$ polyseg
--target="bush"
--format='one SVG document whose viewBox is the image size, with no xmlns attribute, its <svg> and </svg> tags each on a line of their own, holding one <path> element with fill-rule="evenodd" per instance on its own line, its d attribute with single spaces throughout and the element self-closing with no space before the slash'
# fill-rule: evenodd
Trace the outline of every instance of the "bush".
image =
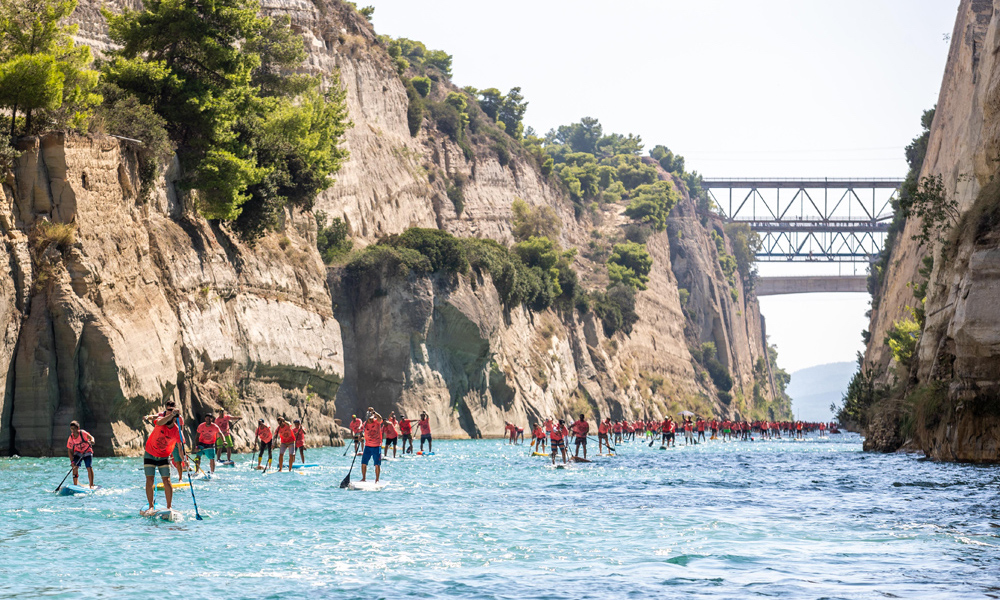
<svg viewBox="0 0 1000 600">
<path fill-rule="evenodd" d="M 73 223 L 56 223 L 48 221 L 41 221 L 36 226 L 32 235 L 32 241 L 37 253 L 40 254 L 50 245 L 55 244 L 60 251 L 64 252 L 73 246 L 76 242 L 75 235 L 77 226 Z"/>
<path fill-rule="evenodd" d="M 462 116 L 454 106 L 445 102 L 439 102 L 427 101 L 426 107 L 438 130 L 456 142 L 458 142 L 462 136 L 463 130 L 463 123 Z"/>
<path fill-rule="evenodd" d="M 620 283 L 616 283 L 609 286 L 605 292 L 598 292 L 592 295 L 590 304 L 596 315 L 601 319 L 605 335 L 609 337 L 613 336 L 616 332 L 621 331 L 627 334 L 631 332 L 632 327 L 638 320 L 638 316 L 635 310 L 635 292 L 633 288 Z"/>
<path fill-rule="evenodd" d="M 722 363 L 718 361 L 715 357 L 706 360 L 704 364 L 713 382 L 718 389 L 727 392 L 731 390 L 733 386 L 733 381 L 729 372 Z"/>
<path fill-rule="evenodd" d="M 649 279 L 648 275 L 653 261 L 645 247 L 645 246 L 631 242 L 620 244 L 614 244 L 612 253 L 607 262 L 607 266 L 609 277 L 612 282 L 620 282 L 634 289 L 645 290 Z"/>
<path fill-rule="evenodd" d="M 916 351 L 918 341 L 921 331 L 920 325 L 914 318 L 914 310 L 910 308 L 911 316 L 894 322 L 884 339 L 884 343 L 890 347 L 894 359 L 905 368 L 909 368 Z"/>
<path fill-rule="evenodd" d="M 412 77 L 410 81 L 412 85 L 422 98 L 426 98 L 430 92 L 431 88 L 431 81 L 429 78 L 422 76 Z"/>
<path fill-rule="evenodd" d="M 532 237 L 543 237 L 553 239 L 558 238 L 562 224 L 555 211 L 552 207 L 545 205 L 532 208 L 520 198 L 516 198 L 511 205 L 513 215 L 512 224 L 514 239 L 520 241 L 526 240 Z"/>
<path fill-rule="evenodd" d="M 628 241 L 643 245 L 646 243 L 653 233 L 653 228 L 646 224 L 637 224 L 633 223 L 626 226 L 625 229 L 625 237 Z"/>
<path fill-rule="evenodd" d="M 455 183 L 449 183 L 446 189 L 447 196 L 452 203 L 458 216 L 461 216 L 464 211 L 464 192 L 463 187 L 459 181 Z"/>
<path fill-rule="evenodd" d="M 417 135 L 424 118 L 424 103 L 419 93 L 411 81 L 406 81 L 405 86 L 408 99 L 407 114 L 407 119 L 409 131 L 412 137 Z"/>
<path fill-rule="evenodd" d="M 317 223 L 317 248 L 326 264 L 331 264 L 337 259 L 348 254 L 354 243 L 348 237 L 349 233 L 347 224 L 339 217 L 333 218 L 327 227 L 327 214 L 318 211 L 315 216 Z"/>
<path fill-rule="evenodd" d="M 415 228 L 409 228 L 401 234 L 389 236 L 381 243 L 398 248 L 405 248 L 417 251 L 428 259 L 432 271 L 438 271 L 452 273 L 468 273 L 469 264 L 462 245 L 459 239 L 447 232 L 439 229 Z"/>
<path fill-rule="evenodd" d="M 95 125 L 101 125 L 105 133 L 139 140 L 143 144 L 135 149 L 141 185 L 140 196 L 147 198 L 154 181 L 160 173 L 161 168 L 173 153 L 174 148 L 166 130 L 167 122 L 148 105 L 143 104 L 134 95 L 125 93 L 121 88 L 112 84 L 105 84 L 102 88 L 104 103 L 97 109 Z"/>
<path fill-rule="evenodd" d="M 505 167 L 509 164 L 511 159 L 511 155 L 509 151 L 505 145 L 498 142 L 493 144 L 492 149 L 497 154 L 498 160 L 501 166 Z"/>
<path fill-rule="evenodd" d="M 672 209 L 680 199 L 680 195 L 669 181 L 658 181 L 652 184 L 641 185 L 630 193 L 631 200 L 625 211 L 626 215 L 639 221 L 648 224 L 656 231 L 663 231 L 666 227 L 666 221 Z"/>
</svg>

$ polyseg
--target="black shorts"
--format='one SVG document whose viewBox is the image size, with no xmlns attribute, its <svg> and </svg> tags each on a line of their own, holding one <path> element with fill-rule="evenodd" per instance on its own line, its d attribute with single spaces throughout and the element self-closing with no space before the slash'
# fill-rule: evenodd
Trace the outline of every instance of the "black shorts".
<svg viewBox="0 0 1000 600">
<path fill-rule="evenodd" d="M 421 434 L 420 439 L 421 442 L 425 441 L 430 441 L 433 439 L 432 438 L 431 434 Z"/>
<path fill-rule="evenodd" d="M 394 437 L 395 438 L 386 438 L 385 442 L 385 446 L 388 448 L 391 444 L 394 448 L 397 447 L 398 438 Z"/>
<path fill-rule="evenodd" d="M 403 442 L 412 441 L 412 435 L 408 433 L 405 433 L 400 435 L 401 438 Z"/>
<path fill-rule="evenodd" d="M 607 440 L 608 438 L 608 434 L 604 433 L 599 433 L 598 435 L 598 439 L 601 440 Z"/>
<path fill-rule="evenodd" d="M 665 434 L 667 440 L 674 440 L 675 438 L 675 433 L 673 432 L 668 432 Z"/>
<path fill-rule="evenodd" d="M 575 439 L 575 444 L 579 446 L 581 444 L 585 446 L 587 443 L 587 439 L 584 435 L 584 437 L 577 436 Z"/>
</svg>

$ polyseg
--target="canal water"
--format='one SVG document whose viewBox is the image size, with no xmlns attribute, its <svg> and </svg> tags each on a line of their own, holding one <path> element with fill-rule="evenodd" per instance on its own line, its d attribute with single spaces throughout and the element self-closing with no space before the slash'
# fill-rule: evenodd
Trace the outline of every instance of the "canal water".
<svg viewBox="0 0 1000 600">
<path fill-rule="evenodd" d="M 188 599 L 463 598 L 583 599 L 588 598 L 979 598 L 1000 596 L 1000 468 L 936 463 L 913 456 L 865 454 L 859 437 L 848 434 L 804 441 L 712 442 L 666 450 L 639 442 L 621 444 L 615 457 L 555 470 L 545 458 L 530 457 L 528 448 L 496 441 L 438 441 L 433 456 L 402 458 L 385 464 L 386 489 L 378 492 L 346 491 L 338 487 L 352 460 L 336 447 L 307 451 L 308 462 L 322 465 L 299 473 L 259 474 L 242 455 L 213 481 L 194 483 L 202 521 L 196 521 L 190 491 L 176 490 L 175 506 L 183 515 L 177 523 L 155 522 L 137 515 L 144 502 L 140 458 L 99 458 L 94 461 L 101 490 L 85 496 L 63 497 L 51 493 L 68 468 L 68 459 L 4 458 L 0 466 L 0 598 L 184 598 Z M 361 479 L 356 465 L 351 480 Z"/>
</svg>

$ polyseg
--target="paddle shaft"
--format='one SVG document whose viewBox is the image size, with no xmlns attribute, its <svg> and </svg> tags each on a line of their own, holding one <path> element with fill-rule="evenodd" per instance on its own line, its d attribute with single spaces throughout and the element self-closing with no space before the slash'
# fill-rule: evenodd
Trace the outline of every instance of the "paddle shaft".
<svg viewBox="0 0 1000 600">
<path fill-rule="evenodd" d="M 610 444 L 606 440 L 604 445 L 608 447 L 610 452 L 616 452 L 616 449 L 610 446 Z M 588 435 L 587 437 L 590 439 L 599 443 L 599 454 L 600 452 L 600 445 L 601 443 L 599 439 L 596 439 L 592 436 Z"/>
<path fill-rule="evenodd" d="M 350 477 L 353 470 L 353 467 L 356 461 L 357 456 L 358 452 L 355 452 L 352 461 L 349 472 L 340 485 L 340 488 L 347 488 L 350 484 Z"/>
<path fill-rule="evenodd" d="M 79 467 L 83 460 L 84 456 L 81 455 L 80 459 L 73 464 L 70 469 L 66 475 L 54 491 L 54 492 L 58 492 L 61 488 L 63 484 L 69 476 L 73 471 L 73 469 Z"/>
<path fill-rule="evenodd" d="M 189 485 L 196 514 L 196 520 L 200 521 L 203 520 L 199 512 L 198 507 L 195 496 L 193 482 L 190 473 L 188 473 Z"/>
</svg>

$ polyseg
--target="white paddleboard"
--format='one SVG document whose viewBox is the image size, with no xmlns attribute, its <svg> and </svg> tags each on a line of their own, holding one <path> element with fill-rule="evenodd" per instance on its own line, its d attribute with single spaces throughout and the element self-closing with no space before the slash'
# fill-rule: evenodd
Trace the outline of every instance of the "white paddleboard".
<svg viewBox="0 0 1000 600">
<path fill-rule="evenodd" d="M 381 491 L 386 485 L 385 481 L 376 483 L 373 481 L 351 481 L 346 489 L 358 491 Z"/>
<path fill-rule="evenodd" d="M 65 496 L 90 493 L 98 489 L 102 486 L 95 486 L 93 489 L 87 486 L 73 485 L 62 486 L 58 493 L 62 496 Z"/>
<path fill-rule="evenodd" d="M 155 507 L 152 509 L 144 509 L 140 510 L 140 515 L 144 517 L 165 521 L 172 522 L 178 521 L 181 517 L 181 512 L 171 509 L 162 509 Z"/>
</svg>

